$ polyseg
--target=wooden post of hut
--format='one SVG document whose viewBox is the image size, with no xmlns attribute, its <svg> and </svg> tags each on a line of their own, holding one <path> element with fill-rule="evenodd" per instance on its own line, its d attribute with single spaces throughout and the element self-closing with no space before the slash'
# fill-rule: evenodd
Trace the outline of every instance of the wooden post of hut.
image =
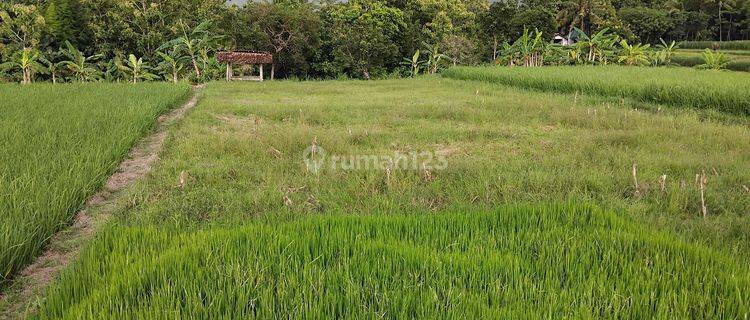
<svg viewBox="0 0 750 320">
<path fill-rule="evenodd" d="M 223 52 L 218 52 L 216 57 L 218 61 L 227 64 L 226 75 L 226 81 L 263 81 L 263 69 L 264 65 L 273 63 L 273 56 L 269 53 L 265 52 L 243 51 L 221 51 Z M 235 77 L 233 67 L 237 65 L 249 65 L 251 66 L 258 65 L 259 69 L 259 76 L 243 76 Z"/>
</svg>

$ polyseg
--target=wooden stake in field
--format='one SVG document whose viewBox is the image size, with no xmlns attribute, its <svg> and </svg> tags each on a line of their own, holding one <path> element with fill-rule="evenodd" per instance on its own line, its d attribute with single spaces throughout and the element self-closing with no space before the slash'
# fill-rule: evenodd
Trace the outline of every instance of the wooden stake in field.
<svg viewBox="0 0 750 320">
<path fill-rule="evenodd" d="M 633 163 L 632 170 L 632 175 L 634 183 L 634 194 L 636 197 L 640 197 L 641 195 L 640 188 L 637 177 L 637 164 L 635 163 Z"/>
<path fill-rule="evenodd" d="M 426 167 L 424 163 L 422 163 L 422 177 L 424 181 L 430 181 L 433 179 L 433 175 L 432 174 Z"/>
<path fill-rule="evenodd" d="M 313 139 L 311 147 L 311 157 L 314 158 L 317 151 L 317 137 L 316 135 Z"/>
<path fill-rule="evenodd" d="M 179 188 L 183 189 L 185 187 L 186 179 L 186 173 L 184 170 L 180 172 L 179 179 Z"/>
<path fill-rule="evenodd" d="M 707 182 L 707 177 L 705 173 L 705 170 L 702 170 L 699 179 L 699 186 L 701 197 L 701 206 L 702 212 L 704 219 L 706 219 L 708 214 L 706 205 L 705 200 L 705 189 Z"/>
<path fill-rule="evenodd" d="M 390 158 L 386 167 L 385 166 L 385 171 L 386 183 L 388 184 L 390 183 L 391 171 L 394 165 L 392 158 L 391 160 Z"/>
<path fill-rule="evenodd" d="M 659 179 L 660 188 L 661 192 L 665 192 L 666 190 L 666 183 L 667 175 L 665 174 L 663 175 L 661 175 Z"/>
</svg>

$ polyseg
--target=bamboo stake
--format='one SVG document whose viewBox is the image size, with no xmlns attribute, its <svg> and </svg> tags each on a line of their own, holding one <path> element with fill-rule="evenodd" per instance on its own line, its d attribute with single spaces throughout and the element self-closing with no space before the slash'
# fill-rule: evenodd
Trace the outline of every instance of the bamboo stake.
<svg viewBox="0 0 750 320">
<path fill-rule="evenodd" d="M 182 190 L 185 186 L 186 180 L 186 173 L 184 170 L 180 172 L 179 179 L 179 186 Z"/>
<path fill-rule="evenodd" d="M 704 219 L 706 219 L 708 214 L 706 205 L 705 200 L 705 189 L 707 182 L 707 177 L 705 173 L 705 170 L 702 170 L 700 175 L 699 184 L 700 191 L 701 195 L 701 206 L 702 212 Z"/>
<path fill-rule="evenodd" d="M 666 190 L 666 183 L 667 175 L 665 174 L 661 176 L 660 176 L 659 180 L 660 188 L 661 192 L 665 192 Z"/>
<path fill-rule="evenodd" d="M 640 189 L 637 177 L 637 164 L 635 163 L 633 163 L 632 170 L 632 175 L 634 183 L 634 187 L 635 189 L 634 194 L 636 197 L 640 197 L 641 196 Z"/>
</svg>

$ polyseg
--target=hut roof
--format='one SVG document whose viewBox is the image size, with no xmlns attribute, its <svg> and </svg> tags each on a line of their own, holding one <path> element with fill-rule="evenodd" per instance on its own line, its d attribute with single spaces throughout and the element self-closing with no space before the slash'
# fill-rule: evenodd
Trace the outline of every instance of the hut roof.
<svg viewBox="0 0 750 320">
<path fill-rule="evenodd" d="M 273 62 L 273 57 L 270 53 L 266 52 L 244 51 L 223 51 L 221 52 L 217 52 L 216 57 L 218 61 L 223 62 L 228 62 L 246 64 L 269 64 Z"/>
</svg>

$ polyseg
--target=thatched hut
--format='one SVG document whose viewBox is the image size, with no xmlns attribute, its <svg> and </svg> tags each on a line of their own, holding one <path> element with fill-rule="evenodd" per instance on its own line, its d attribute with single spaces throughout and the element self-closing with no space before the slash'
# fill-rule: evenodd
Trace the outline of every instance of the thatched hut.
<svg viewBox="0 0 750 320">
<path fill-rule="evenodd" d="M 263 81 L 263 66 L 266 64 L 273 64 L 273 56 L 267 52 L 243 51 L 223 51 L 217 53 L 216 57 L 219 62 L 227 63 L 226 77 L 227 81 L 240 80 Z M 233 73 L 233 65 L 259 65 L 259 76 L 235 77 Z"/>
</svg>

